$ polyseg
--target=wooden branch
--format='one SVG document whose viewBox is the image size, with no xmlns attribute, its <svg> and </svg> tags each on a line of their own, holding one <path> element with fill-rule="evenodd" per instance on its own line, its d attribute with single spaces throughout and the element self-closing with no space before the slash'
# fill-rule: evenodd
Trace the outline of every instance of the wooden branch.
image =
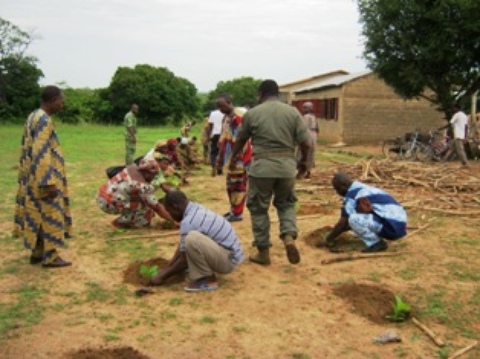
<svg viewBox="0 0 480 359">
<path fill-rule="evenodd" d="M 409 233 L 404 237 L 401 239 L 405 239 L 412 236 L 417 234 L 419 232 L 425 229 L 431 225 L 431 223 L 428 223 L 420 227 L 414 231 L 410 233 Z"/>
<path fill-rule="evenodd" d="M 137 239 L 158 238 L 162 238 L 179 235 L 181 231 L 172 231 L 164 233 L 159 233 L 143 235 L 124 236 L 108 238 L 107 241 L 117 241 L 124 240 Z"/>
<path fill-rule="evenodd" d="M 360 178 L 362 180 L 366 180 L 368 177 L 369 172 L 370 168 L 370 165 L 372 160 L 368 160 L 370 161 L 366 161 L 365 165 L 365 169 L 364 169 L 363 173 Z M 363 163 L 362 166 L 363 168 Z"/>
<path fill-rule="evenodd" d="M 426 188 L 431 189 L 431 186 L 427 183 L 423 181 L 418 180 L 414 178 L 404 178 L 400 176 L 393 176 L 393 179 L 409 183 L 417 184 Z"/>
<path fill-rule="evenodd" d="M 382 182 L 382 179 L 381 178 L 372 167 L 370 170 L 370 173 L 380 182 Z"/>
<path fill-rule="evenodd" d="M 464 211 L 446 210 L 438 208 L 428 207 L 422 207 L 417 209 L 421 209 L 429 211 L 436 212 L 453 215 L 466 216 L 473 216 L 480 215 L 480 211 Z"/>
<path fill-rule="evenodd" d="M 462 349 L 459 350 L 448 357 L 448 359 L 453 359 L 457 358 L 471 350 L 476 346 L 478 345 L 478 341 L 476 341 Z"/>
<path fill-rule="evenodd" d="M 413 317 L 412 316 L 412 320 L 414 324 L 432 339 L 437 346 L 441 347 L 445 346 L 445 343 L 431 330 L 426 326 L 420 322 L 417 318 Z"/>
<path fill-rule="evenodd" d="M 348 255 L 335 257 L 321 260 L 321 264 L 324 265 L 341 262 L 362 259 L 376 258 L 383 257 L 389 257 L 398 256 L 406 253 L 396 252 L 391 252 L 389 253 L 383 253 L 361 254 L 350 254 Z"/>
</svg>

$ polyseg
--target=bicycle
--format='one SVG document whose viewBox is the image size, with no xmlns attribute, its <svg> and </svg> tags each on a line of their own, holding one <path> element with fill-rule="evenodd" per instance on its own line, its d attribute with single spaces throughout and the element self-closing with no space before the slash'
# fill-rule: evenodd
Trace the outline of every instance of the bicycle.
<svg viewBox="0 0 480 359">
<path fill-rule="evenodd" d="M 432 161 L 443 162 L 455 159 L 456 155 L 454 148 L 453 142 L 445 135 L 443 131 L 430 131 L 429 136 L 429 140 L 428 145 L 424 145 L 422 149 L 417 153 L 417 157 L 420 161 L 425 162 Z"/>
<path fill-rule="evenodd" d="M 383 141 L 382 148 L 382 153 L 387 159 L 396 160 L 404 159 L 408 160 L 413 159 L 417 159 L 417 153 L 423 151 L 423 145 L 420 141 L 420 133 L 417 128 L 414 133 L 409 133 L 405 135 L 404 140 L 400 137 Z"/>
</svg>

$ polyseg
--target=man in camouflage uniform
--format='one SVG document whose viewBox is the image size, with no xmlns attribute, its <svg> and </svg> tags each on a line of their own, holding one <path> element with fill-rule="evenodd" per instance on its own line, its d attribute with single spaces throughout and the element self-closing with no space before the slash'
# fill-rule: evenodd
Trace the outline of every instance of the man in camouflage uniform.
<svg viewBox="0 0 480 359">
<path fill-rule="evenodd" d="M 136 137 L 137 119 L 136 115 L 138 114 L 139 108 L 137 104 L 132 104 L 130 111 L 126 114 L 124 119 L 125 131 L 125 146 L 126 150 L 125 159 L 125 164 L 128 165 L 133 163 L 135 153 L 136 149 Z"/>
<path fill-rule="evenodd" d="M 270 238 L 270 222 L 268 214 L 268 209 L 273 196 L 273 204 L 277 210 L 280 228 L 280 238 L 284 243 L 288 260 L 293 264 L 299 263 L 300 255 L 295 245 L 295 240 L 297 236 L 296 217 L 294 205 L 297 200 L 295 194 L 294 187 L 297 167 L 300 177 L 306 173 L 306 163 L 310 140 L 310 136 L 300 113 L 294 108 L 279 101 L 278 96 L 278 84 L 272 80 L 265 80 L 259 85 L 258 94 L 260 104 L 245 113 L 242 124 L 239 128 L 233 152 L 231 156 L 230 167 L 235 168 L 236 163 L 233 159 L 241 152 L 247 141 L 251 138 L 254 151 L 249 173 L 247 200 L 247 207 L 250 211 L 254 238 L 253 245 L 257 247 L 258 253 L 250 257 L 250 261 L 263 265 L 270 265 L 269 249 L 271 245 Z M 296 163 L 295 148 L 299 144 L 302 155 L 298 165 Z"/>
</svg>

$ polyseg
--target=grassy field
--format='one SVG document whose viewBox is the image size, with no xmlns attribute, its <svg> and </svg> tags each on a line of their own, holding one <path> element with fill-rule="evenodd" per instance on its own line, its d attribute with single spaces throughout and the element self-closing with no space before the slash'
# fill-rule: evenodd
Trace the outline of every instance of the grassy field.
<svg viewBox="0 0 480 359">
<path fill-rule="evenodd" d="M 156 289 L 155 294 L 140 298 L 133 296 L 134 286 L 123 282 L 123 270 L 136 261 L 158 257 L 169 258 L 175 250 L 178 238 L 174 236 L 142 239 L 118 239 L 123 236 L 163 233 L 159 218 L 150 229 L 123 231 L 113 230 L 108 224 L 114 217 L 104 214 L 95 205 L 97 188 L 107 180 L 104 171 L 107 166 L 122 164 L 124 157 L 123 128 L 90 125 L 72 126 L 59 124 L 57 130 L 66 159 L 76 237 L 62 252 L 66 258 L 73 261 L 73 267 L 59 270 L 45 270 L 28 264 L 28 254 L 21 242 L 11 237 L 21 126 L 0 126 L 0 165 L 3 171 L 0 182 L 3 194 L 0 198 L 0 239 L 3 244 L 0 265 L 0 358 L 71 358 L 72 351 L 88 348 L 132 347 L 152 358 L 292 358 L 296 359 L 337 358 L 446 358 L 455 351 L 480 338 L 480 296 L 479 221 L 437 214 L 428 230 L 392 245 L 390 250 L 404 252 L 402 256 L 364 261 L 354 261 L 324 266 L 319 261 L 333 255 L 324 249 L 310 247 L 301 238 L 322 226 L 335 223 L 341 203 L 333 190 L 327 189 L 315 193 L 299 192 L 300 203 L 320 203 L 322 216 L 308 220 L 299 220 L 301 263 L 296 267 L 287 263 L 276 225 L 272 225 L 272 266 L 265 268 L 245 262 L 232 275 L 220 276 L 220 290 L 211 293 L 189 294 L 184 292 L 182 283 Z M 356 291 L 352 302 L 338 296 L 338 290 L 353 285 L 387 290 L 412 304 L 415 315 L 446 341 L 447 345 L 440 349 L 410 322 L 400 323 L 374 322 L 355 304 L 362 300 L 362 291 Z M 206 167 L 195 172 L 190 185 L 184 188 L 189 197 L 222 214 L 228 207 L 224 177 L 210 177 Z M 367 156 L 379 154 L 378 148 L 332 149 L 322 146 L 317 156 L 317 171 L 325 169 L 333 173 L 336 163 L 352 164 Z M 177 137 L 179 128 L 141 128 L 139 132 L 138 155 L 147 152 L 157 140 Z M 251 241 L 250 218 L 246 210 L 245 221 L 233 224 L 248 253 Z M 372 338 L 392 328 L 402 337 L 402 343 L 383 345 L 373 343 Z M 417 225 L 433 219 L 431 214 L 420 210 L 409 213 L 409 224 Z M 480 349 L 476 349 L 462 356 L 471 359 L 480 357 Z M 353 250 L 360 249 L 356 240 L 348 245 Z M 314 184 L 315 179 L 310 183 L 298 183 L 303 187 Z M 271 218 L 275 221 L 276 215 L 272 209 Z"/>
</svg>

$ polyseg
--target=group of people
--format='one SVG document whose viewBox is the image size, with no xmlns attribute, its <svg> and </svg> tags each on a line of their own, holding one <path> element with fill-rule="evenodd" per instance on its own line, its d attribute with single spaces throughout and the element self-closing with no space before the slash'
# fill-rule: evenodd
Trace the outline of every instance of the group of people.
<svg viewBox="0 0 480 359">
<path fill-rule="evenodd" d="M 224 166 L 227 171 L 227 189 L 230 205 L 230 211 L 222 216 L 197 203 L 190 201 L 184 193 L 168 183 L 162 175 L 171 162 L 168 141 L 157 143 L 153 150 L 138 161 L 133 161 L 114 175 L 98 190 L 97 205 L 106 212 L 121 215 L 115 220 L 115 225 L 139 227 L 147 225 L 155 214 L 177 224 L 180 228 L 180 239 L 178 247 L 167 266 L 151 279 L 151 285 L 162 285 L 171 276 L 188 268 L 189 283 L 184 290 L 191 292 L 213 290 L 218 287 L 216 273 L 228 274 L 244 261 L 245 255 L 242 245 L 231 223 L 240 219 L 245 205 L 250 210 L 253 241 L 256 250 L 249 258 L 250 262 L 266 266 L 271 264 L 269 249 L 272 245 L 269 209 L 271 201 L 276 208 L 279 220 L 279 238 L 283 243 L 288 261 L 292 264 L 300 263 L 301 257 L 295 242 L 298 235 L 295 206 L 297 201 L 294 188 L 296 178 L 305 178 L 310 174 L 309 159 L 318 128 L 309 124 L 296 109 L 280 101 L 278 85 L 274 80 L 264 80 L 258 88 L 259 104 L 246 112 L 236 111 L 228 95 L 220 95 L 217 100 L 217 106 L 223 116 L 221 133 L 215 134 L 212 123 L 209 139 L 216 144 L 215 169 Z M 63 158 L 51 116 L 63 106 L 63 95 L 58 87 L 48 86 L 43 90 L 41 108 L 33 112 L 27 120 L 22 142 L 15 221 L 15 235 L 24 238 L 25 246 L 31 250 L 30 264 L 42 263 L 43 267 L 64 267 L 72 264 L 59 256 L 57 249 L 71 234 L 72 221 L 70 216 L 68 190 Z M 329 246 L 334 246 L 336 237 L 345 230 L 353 230 L 365 243 L 365 253 L 385 250 L 387 245 L 384 239 L 395 240 L 405 235 L 407 216 L 402 206 L 389 194 L 379 189 L 354 181 L 346 173 L 336 173 L 331 182 L 337 193 L 344 198 L 340 219 L 326 239 Z M 155 191 L 158 187 L 166 194 L 162 204 L 156 197 Z M 136 143 L 136 130 L 125 131 Z M 304 114 L 309 114 L 312 106 L 306 102 Z M 131 106 L 133 116 L 139 108 Z"/>
</svg>

